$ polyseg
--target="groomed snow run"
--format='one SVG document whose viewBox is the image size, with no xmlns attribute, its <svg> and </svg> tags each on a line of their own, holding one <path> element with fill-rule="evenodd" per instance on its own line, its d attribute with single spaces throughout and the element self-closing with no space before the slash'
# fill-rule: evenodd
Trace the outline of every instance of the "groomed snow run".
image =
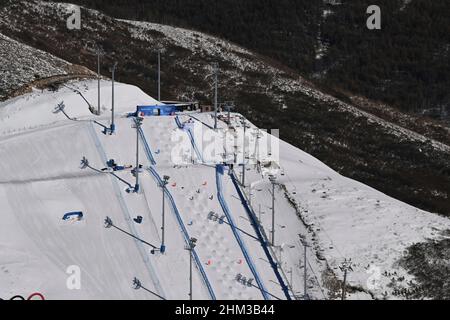
<svg viewBox="0 0 450 320">
<path fill-rule="evenodd" d="M 308 243 L 307 279 L 308 295 L 311 299 L 330 298 L 325 275 L 327 270 L 342 280 L 339 264 L 350 257 L 355 265 L 347 280 L 361 291 L 348 298 L 380 297 L 386 291 L 391 298 L 388 286 L 390 278 L 383 275 L 385 271 L 408 275 L 396 263 L 409 245 L 429 239 L 439 239 L 443 230 L 450 229 L 449 220 L 404 204 L 362 184 L 341 176 L 313 157 L 280 140 L 280 172 L 275 190 L 276 204 L 275 247 L 264 248 L 242 200 L 242 192 L 252 211 L 262 223 L 260 233 L 264 236 L 271 233 L 271 182 L 251 165 L 247 166 L 245 187 L 238 187 L 227 170 L 216 176 L 216 167 L 202 163 L 199 136 L 194 132 L 180 129 L 175 116 L 144 118 L 139 141 L 141 172 L 139 193 L 128 192 L 126 182 L 134 187 L 135 177 L 129 169 L 117 173 L 118 179 L 111 175 L 80 167 L 81 158 L 86 157 L 90 166 L 102 170 L 110 158 L 120 165 L 135 166 L 136 130 L 126 113 L 135 111 L 136 105 L 159 103 L 134 86 L 116 83 L 116 134 L 104 135 L 100 124 L 110 126 L 111 82 L 101 81 L 101 117 L 89 112 L 89 105 L 97 107 L 97 81 L 79 81 L 68 83 L 55 92 L 37 91 L 0 103 L 0 279 L 0 299 L 40 292 L 48 299 L 159 299 L 149 291 L 133 288 L 133 278 L 138 278 L 144 287 L 167 299 L 189 299 L 189 253 L 185 248 L 188 238 L 196 238 L 193 280 L 193 299 L 287 299 L 281 283 L 287 284 L 290 299 L 303 299 L 304 268 L 302 239 Z M 151 253 L 149 246 L 114 228 L 104 228 L 104 221 L 107 216 L 121 229 L 157 247 L 161 246 L 162 202 L 163 194 L 157 177 L 170 176 L 165 195 L 165 253 Z M 173 135 L 183 137 L 186 145 L 195 144 L 200 150 L 191 153 L 193 162 L 184 165 L 173 164 Z M 210 114 L 197 114 L 191 120 L 208 132 L 213 121 Z M 73 265 L 80 269 L 80 289 L 70 290 Z M 376 287 L 368 286 L 371 266 L 379 268 L 381 275 Z M 83 220 L 63 221 L 64 213 L 83 211 Z M 66 112 L 74 121 L 53 110 L 63 100 Z M 238 274 L 253 281 L 251 287 L 235 280 Z M 226 223 L 209 219 L 211 212 L 222 218 Z M 190 115 L 182 114 L 178 118 L 182 124 L 189 120 Z M 241 167 L 235 166 L 236 179 L 240 179 Z M 274 272 L 271 258 L 278 264 L 278 272 Z M 141 225 L 133 221 L 137 216 L 143 216 Z M 240 122 L 233 120 L 233 127 L 240 128 Z M 218 126 L 225 128 L 226 124 L 220 121 Z"/>
</svg>

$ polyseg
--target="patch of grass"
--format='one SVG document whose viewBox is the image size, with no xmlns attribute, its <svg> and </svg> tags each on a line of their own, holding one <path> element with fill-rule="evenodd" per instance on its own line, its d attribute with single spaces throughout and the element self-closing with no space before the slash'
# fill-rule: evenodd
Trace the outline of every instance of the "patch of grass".
<svg viewBox="0 0 450 320">
<path fill-rule="evenodd" d="M 416 244 L 408 248 L 406 256 L 400 261 L 400 265 L 406 269 L 415 276 L 417 283 L 412 283 L 409 291 L 398 292 L 398 295 L 402 295 L 412 299 L 420 299 L 423 297 L 439 300 L 450 300 L 450 238 L 446 238 L 439 241 L 430 241 L 423 243 Z M 450 229 L 446 234 L 450 237 Z"/>
</svg>

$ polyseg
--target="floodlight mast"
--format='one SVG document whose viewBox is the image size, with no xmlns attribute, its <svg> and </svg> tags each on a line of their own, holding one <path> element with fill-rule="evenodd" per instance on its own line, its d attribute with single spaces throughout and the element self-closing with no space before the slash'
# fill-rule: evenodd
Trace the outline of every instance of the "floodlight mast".
<svg viewBox="0 0 450 320">
<path fill-rule="evenodd" d="M 143 286 L 140 280 L 135 277 L 133 280 L 133 288 L 136 290 L 143 289 L 143 290 L 148 292 L 162 300 L 166 300 L 165 298 L 158 294 L 150 290 Z"/>
<path fill-rule="evenodd" d="M 345 300 L 346 298 L 346 288 L 347 276 L 349 271 L 353 271 L 352 264 L 353 266 L 351 259 L 345 259 L 343 263 L 340 266 L 341 271 L 344 272 L 344 277 L 342 287 L 342 293 L 341 300 Z"/>
<path fill-rule="evenodd" d="M 272 175 L 272 176 L 269 177 L 269 179 L 272 185 L 272 223 L 271 238 L 271 242 L 272 246 L 275 246 L 275 191 L 276 177 Z"/>
<path fill-rule="evenodd" d="M 214 71 L 214 129 L 217 130 L 217 126 L 218 106 L 218 63 L 214 63 L 213 65 Z"/>
<path fill-rule="evenodd" d="M 193 251 L 197 244 L 197 239 L 195 238 L 190 238 L 188 242 L 188 244 L 185 249 L 189 251 L 190 258 L 189 277 L 189 300 L 193 300 Z"/>
<path fill-rule="evenodd" d="M 112 74 L 112 110 L 111 117 L 110 134 L 113 134 L 115 131 L 115 93 L 114 89 L 115 79 L 115 73 L 117 66 L 118 63 L 116 61 L 113 65 L 111 70 Z"/>
<path fill-rule="evenodd" d="M 231 123 L 231 109 L 235 108 L 234 102 L 226 102 L 227 111 L 228 125 L 232 124 Z"/>
<path fill-rule="evenodd" d="M 100 72 L 101 72 L 100 61 L 100 56 L 101 52 L 99 47 L 97 50 L 97 70 L 98 90 L 98 108 L 97 112 L 99 116 L 100 115 L 101 109 L 101 103 L 100 86 L 100 81 L 101 77 Z"/>
<path fill-rule="evenodd" d="M 243 116 L 241 119 L 241 124 L 242 124 L 244 129 L 243 132 L 243 154 L 242 173 L 242 185 L 245 189 L 245 182 L 246 164 L 246 129 L 247 127 L 246 120 Z"/>
<path fill-rule="evenodd" d="M 104 227 L 107 229 L 113 228 L 129 236 L 134 239 L 139 241 L 144 244 L 151 247 L 152 248 L 151 253 L 154 254 L 154 250 L 158 249 L 157 248 L 157 247 L 150 243 L 144 240 L 125 230 L 115 225 L 110 217 L 107 216 L 104 221 Z"/>
<path fill-rule="evenodd" d="M 192 255 L 192 248 L 190 251 L 190 273 L 189 277 L 190 285 L 190 289 L 189 294 L 190 300 L 193 300 L 193 282 L 192 278 L 193 270 L 192 266 L 193 262 Z"/>
<path fill-rule="evenodd" d="M 158 50 L 158 82 L 158 101 L 161 101 L 161 50 Z"/>
<path fill-rule="evenodd" d="M 162 225 L 161 227 L 162 233 L 160 253 L 164 253 L 166 249 L 165 242 L 165 195 L 166 187 L 170 178 L 169 176 L 164 176 L 163 179 L 162 183 L 161 181 L 162 195 Z"/>
<path fill-rule="evenodd" d="M 140 169 L 139 158 L 139 134 L 140 128 L 142 124 L 143 118 L 136 116 L 135 120 L 136 130 L 136 160 L 135 175 L 136 179 L 134 191 L 135 193 L 139 193 L 140 189 L 139 180 L 139 173 Z"/>
</svg>

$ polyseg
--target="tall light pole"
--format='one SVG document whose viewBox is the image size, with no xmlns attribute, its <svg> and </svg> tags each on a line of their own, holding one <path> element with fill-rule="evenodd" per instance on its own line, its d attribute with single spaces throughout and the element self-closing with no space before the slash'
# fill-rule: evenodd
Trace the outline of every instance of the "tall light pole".
<svg viewBox="0 0 450 320">
<path fill-rule="evenodd" d="M 235 107 L 234 102 L 226 102 L 225 105 L 227 109 L 227 111 L 228 125 L 232 124 L 231 123 L 231 109 L 234 109 Z"/>
<path fill-rule="evenodd" d="M 341 300 L 345 300 L 346 298 L 346 289 L 347 275 L 349 271 L 353 271 L 352 266 L 353 265 L 351 259 L 345 259 L 344 261 L 339 268 L 340 268 L 343 273 L 344 271 L 344 277 L 342 287 L 342 293 Z"/>
<path fill-rule="evenodd" d="M 99 47 L 97 50 L 97 59 L 98 71 L 97 75 L 98 81 L 98 111 L 97 109 L 98 115 L 100 115 L 101 109 L 101 104 L 100 87 L 100 79 L 101 77 L 100 72 L 101 67 L 100 66 L 100 55 L 101 53 Z"/>
<path fill-rule="evenodd" d="M 247 126 L 245 118 L 241 118 L 241 122 L 244 128 L 243 139 L 243 154 L 242 173 L 242 185 L 245 189 L 245 175 L 246 165 L 245 167 L 246 159 L 246 148 L 245 150 L 246 144 L 246 130 Z"/>
<path fill-rule="evenodd" d="M 114 90 L 115 78 L 115 71 L 118 63 L 116 61 L 113 65 L 111 70 L 112 74 L 112 108 L 111 119 L 110 134 L 113 134 L 115 131 L 115 114 L 114 116 L 115 110 L 115 94 Z"/>
<path fill-rule="evenodd" d="M 276 179 L 273 175 L 269 178 L 272 185 L 272 221 L 271 240 L 272 246 L 275 246 L 275 187 Z"/>
<path fill-rule="evenodd" d="M 214 63 L 213 68 L 214 66 L 214 113 L 215 111 L 214 118 L 215 118 L 214 127 L 215 131 L 217 128 L 217 123 L 218 105 L 218 63 Z"/>
<path fill-rule="evenodd" d="M 163 179 L 162 183 L 161 181 L 162 195 L 162 224 L 161 228 L 162 232 L 162 238 L 160 252 L 163 253 L 164 253 L 166 248 L 165 245 L 165 193 L 166 187 L 170 178 L 169 176 L 164 176 Z"/>
<path fill-rule="evenodd" d="M 157 78 L 158 86 L 158 101 L 161 101 L 161 50 L 158 50 L 158 80 Z"/>
<path fill-rule="evenodd" d="M 196 246 L 197 242 L 197 239 L 195 238 L 191 238 L 190 237 L 189 242 L 185 249 L 189 251 L 190 259 L 190 263 L 189 280 L 190 284 L 189 295 L 189 300 L 193 300 L 193 278 L 192 280 L 193 272 L 193 251 Z"/>
<path fill-rule="evenodd" d="M 114 224 L 110 217 L 106 217 L 106 218 L 104 221 L 104 227 L 107 229 L 113 228 L 127 235 L 136 240 L 140 241 L 140 242 L 149 246 L 152 248 L 151 253 L 154 254 L 154 250 L 157 249 L 156 246 L 155 246 L 148 242 L 134 235 L 119 227 Z"/>
<path fill-rule="evenodd" d="M 135 277 L 133 280 L 133 286 L 135 290 L 143 289 L 145 291 L 152 294 L 153 295 L 157 297 L 162 300 L 166 300 L 165 298 L 158 294 L 148 289 L 141 284 L 140 280 L 139 280 Z"/>
<path fill-rule="evenodd" d="M 255 151 L 255 159 L 257 168 L 259 167 L 260 159 L 259 142 L 260 138 L 262 137 L 260 132 L 259 128 L 256 128 L 256 134 Z"/>
<path fill-rule="evenodd" d="M 136 193 L 138 193 L 140 189 L 139 180 L 139 172 L 140 168 L 139 161 L 139 131 L 142 124 L 143 118 L 137 116 L 135 119 L 136 133 L 136 162 L 135 173 L 136 181 L 134 191 Z"/>
</svg>

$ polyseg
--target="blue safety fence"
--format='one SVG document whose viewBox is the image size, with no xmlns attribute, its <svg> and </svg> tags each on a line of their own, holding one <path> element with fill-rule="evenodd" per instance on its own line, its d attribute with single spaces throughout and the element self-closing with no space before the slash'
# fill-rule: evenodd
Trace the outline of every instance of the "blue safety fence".
<svg viewBox="0 0 450 320">
<path fill-rule="evenodd" d="M 244 242 L 241 238 L 239 232 L 236 228 L 234 220 L 231 214 L 228 206 L 223 195 L 222 182 L 222 177 L 224 172 L 223 165 L 217 165 L 216 168 L 216 181 L 218 197 L 219 202 L 226 216 L 231 227 L 233 233 L 239 245 L 248 265 L 251 270 L 254 277 L 258 285 L 265 300 L 269 300 L 270 299 L 266 289 L 265 290 L 264 284 L 259 275 L 246 246 Z"/>
<path fill-rule="evenodd" d="M 199 150 L 197 145 L 195 142 L 194 135 L 191 129 L 192 128 L 189 128 L 185 129 L 178 116 L 176 116 L 175 119 L 177 125 L 179 129 L 186 131 L 191 142 L 192 147 L 193 147 L 198 159 L 202 162 L 204 162 L 202 154 Z"/>
<path fill-rule="evenodd" d="M 230 176 L 242 203 L 247 213 L 257 235 L 260 240 L 262 246 L 269 262 L 283 291 L 285 295 L 288 300 L 292 300 L 288 287 L 285 283 L 278 269 L 278 264 L 274 260 L 272 256 L 269 251 L 268 244 L 265 240 L 259 227 L 259 223 L 257 218 L 255 214 L 248 204 L 242 191 L 240 187 L 237 179 L 233 171 L 230 170 Z"/>
<path fill-rule="evenodd" d="M 165 192 L 171 204 L 173 211 L 175 214 L 180 227 L 187 245 L 189 244 L 190 237 L 185 226 L 180 213 L 172 196 L 166 187 Z M 216 300 L 216 297 L 209 280 L 204 270 L 200 260 L 195 250 L 192 251 L 194 258 L 195 262 L 201 274 L 203 281 L 207 288 L 212 300 Z M 148 159 L 152 164 L 152 165 L 156 165 L 156 162 L 152 155 L 152 153 L 144 133 L 143 130 L 140 137 L 143 143 L 146 154 Z M 150 167 L 146 170 L 157 180 L 158 185 L 162 185 L 164 183 L 154 167 Z"/>
</svg>

